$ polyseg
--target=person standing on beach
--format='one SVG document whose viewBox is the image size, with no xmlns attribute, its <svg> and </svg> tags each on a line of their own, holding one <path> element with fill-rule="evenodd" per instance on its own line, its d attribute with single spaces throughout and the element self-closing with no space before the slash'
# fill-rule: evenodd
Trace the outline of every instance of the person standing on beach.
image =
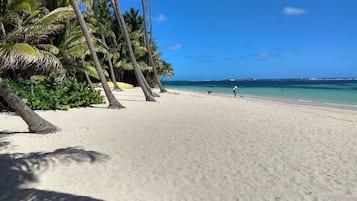
<svg viewBox="0 0 357 201">
<path fill-rule="evenodd" d="M 233 92 L 235 99 L 237 95 L 238 86 L 237 85 L 233 87 Z"/>
</svg>

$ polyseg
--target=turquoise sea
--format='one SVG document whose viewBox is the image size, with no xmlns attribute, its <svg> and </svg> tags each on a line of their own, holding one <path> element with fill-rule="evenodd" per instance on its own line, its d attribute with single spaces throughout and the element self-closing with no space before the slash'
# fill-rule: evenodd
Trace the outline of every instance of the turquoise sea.
<svg viewBox="0 0 357 201">
<path fill-rule="evenodd" d="M 297 79 L 275 79 L 273 80 L 250 80 L 232 81 L 228 80 L 220 81 L 165 81 L 164 84 L 168 89 L 177 89 L 201 92 L 211 91 L 215 94 L 222 95 L 233 96 L 232 89 L 235 85 L 239 86 L 238 94 L 242 95 L 244 97 L 254 97 L 285 102 L 308 105 L 314 105 L 340 108 L 357 110 L 357 80 L 319 80 Z"/>
</svg>

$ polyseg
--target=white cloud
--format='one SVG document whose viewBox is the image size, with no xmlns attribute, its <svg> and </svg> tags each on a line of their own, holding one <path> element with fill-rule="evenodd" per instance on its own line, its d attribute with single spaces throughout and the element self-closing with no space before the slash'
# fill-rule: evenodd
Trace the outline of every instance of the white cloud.
<svg viewBox="0 0 357 201">
<path fill-rule="evenodd" d="M 165 15 L 161 14 L 159 14 L 159 16 L 153 19 L 158 22 L 162 22 L 167 21 L 167 17 Z"/>
<path fill-rule="evenodd" d="M 258 59 L 262 59 L 264 60 L 269 58 L 273 58 L 280 57 L 280 55 L 278 54 L 268 53 L 265 52 L 261 53 L 251 54 L 251 56 L 256 58 Z"/>
<path fill-rule="evenodd" d="M 203 55 L 188 56 L 185 58 L 193 60 L 200 62 L 209 62 L 214 61 L 212 60 L 216 57 L 212 55 L 202 54 Z"/>
<path fill-rule="evenodd" d="M 182 48 L 183 47 L 179 44 L 170 44 L 172 45 L 168 45 L 164 47 L 165 49 L 172 50 L 178 50 Z"/>
<path fill-rule="evenodd" d="M 301 15 L 307 13 L 307 11 L 305 9 L 292 7 L 285 7 L 282 12 L 286 15 Z"/>
</svg>

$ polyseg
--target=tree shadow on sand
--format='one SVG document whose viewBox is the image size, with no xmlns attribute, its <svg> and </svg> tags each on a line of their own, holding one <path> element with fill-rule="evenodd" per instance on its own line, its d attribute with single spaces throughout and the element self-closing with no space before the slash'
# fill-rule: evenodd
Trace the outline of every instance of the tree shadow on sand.
<svg viewBox="0 0 357 201">
<path fill-rule="evenodd" d="M 43 171 L 47 169 L 51 166 L 73 163 L 81 163 L 85 162 L 90 163 L 105 161 L 109 156 L 93 151 L 88 151 L 75 147 L 69 147 L 71 148 L 58 149 L 52 152 L 42 153 L 44 152 L 36 152 L 24 154 L 23 153 L 5 154 L 0 154 L 0 201 L 28 201 L 26 200 L 37 201 L 96 201 L 100 200 L 85 196 L 81 196 L 51 191 L 40 190 L 31 188 L 20 188 L 21 185 L 37 181 L 36 172 Z M 0 138 L 0 151 L 5 150 L 10 144 Z"/>
</svg>

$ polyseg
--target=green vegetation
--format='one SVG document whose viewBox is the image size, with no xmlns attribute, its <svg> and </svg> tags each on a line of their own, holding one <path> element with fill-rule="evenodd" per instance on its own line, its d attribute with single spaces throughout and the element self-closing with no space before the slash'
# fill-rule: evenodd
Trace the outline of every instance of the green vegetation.
<svg viewBox="0 0 357 201">
<path fill-rule="evenodd" d="M 98 73 L 95 69 L 86 40 L 83 34 L 70 1 L 35 0 L 0 0 L 1 7 L 0 12 L 0 77 L 7 79 L 10 87 L 18 93 L 18 89 L 12 87 L 25 87 L 24 82 L 33 82 L 34 87 L 38 81 L 28 79 L 34 75 L 42 75 L 47 76 L 55 71 L 61 79 L 65 78 L 89 83 L 100 81 Z M 107 80 L 121 81 L 137 86 L 138 82 L 129 54 L 129 48 L 124 38 L 115 15 L 113 5 L 107 0 L 97 0 L 93 1 L 81 1 L 81 7 L 85 9 L 83 15 L 105 76 Z M 172 66 L 161 58 L 162 53 L 158 52 L 158 48 L 152 36 L 148 37 L 144 27 L 145 19 L 137 9 L 131 8 L 122 14 L 123 15 L 138 66 L 149 84 L 153 87 L 158 85 L 158 76 L 173 76 Z M 26 95 L 27 104 L 34 109 L 62 109 L 62 104 L 47 106 Z M 60 95 L 56 94 L 48 94 L 47 97 Z M 81 104 L 77 103 L 72 106 L 76 107 Z M 27 87 L 20 91 L 28 90 Z M 156 66 L 156 72 L 152 67 Z M 154 63 L 150 62 L 151 57 Z M 27 93 L 22 92 L 21 96 Z M 147 47 L 150 42 L 150 48 Z M 67 105 L 65 101 L 63 105 Z"/>
<path fill-rule="evenodd" d="M 166 92 L 160 84 L 160 76 L 173 76 L 172 66 L 161 58 L 162 53 L 158 52 L 158 48 L 152 35 L 151 20 L 150 16 L 150 24 L 146 24 L 146 14 L 141 16 L 139 10 L 131 8 L 122 15 L 119 0 L 101 0 L 87 1 L 65 0 L 61 1 L 53 0 L 0 0 L 0 109 L 8 109 L 9 107 L 22 117 L 29 126 L 29 132 L 46 133 L 58 130 L 55 126 L 44 120 L 30 109 L 39 109 L 43 110 L 58 109 L 63 110 L 73 107 L 80 107 L 103 102 L 103 97 L 89 86 L 94 86 L 93 82 L 100 82 L 109 104 L 108 108 L 119 109 L 123 107 L 112 93 L 107 83 L 110 79 L 111 83 L 125 82 L 135 86 L 140 85 L 147 101 L 155 101 L 151 87 L 159 86 L 161 92 Z M 40 75 L 44 77 L 43 81 L 30 78 Z M 150 27 L 150 34 L 145 28 L 146 26 Z M 114 85 L 115 90 L 120 90 L 119 86 Z M 142 0 L 143 8 L 147 7 Z"/>
<path fill-rule="evenodd" d="M 103 103 L 103 98 L 100 93 L 90 87 L 87 83 L 79 82 L 74 78 L 70 77 L 62 81 L 58 81 L 56 74 L 52 74 L 43 80 L 29 79 L 25 79 L 21 78 L 15 81 L 7 79 L 5 81 L 17 95 L 23 99 L 25 103 L 35 110 L 66 110 L 70 108 L 77 107 L 81 107 L 88 106 L 92 104 L 96 104 Z M 1 100 L 3 107 L 7 105 Z M 1 108 L 2 110 L 6 109 L 7 110 L 10 108 Z"/>
</svg>

